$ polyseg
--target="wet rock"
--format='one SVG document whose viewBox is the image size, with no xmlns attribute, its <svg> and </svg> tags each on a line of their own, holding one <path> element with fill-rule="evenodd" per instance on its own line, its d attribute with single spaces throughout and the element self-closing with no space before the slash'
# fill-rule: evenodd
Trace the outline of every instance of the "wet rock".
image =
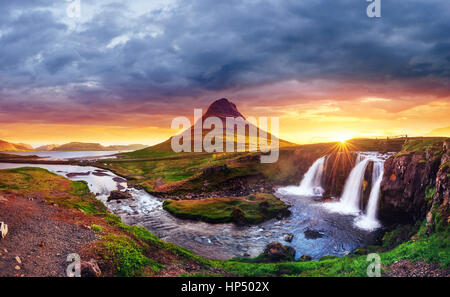
<svg viewBox="0 0 450 297">
<path fill-rule="evenodd" d="M 270 242 L 265 248 L 262 254 L 261 253 L 262 258 L 263 258 L 269 261 L 277 262 L 284 261 L 294 261 L 295 259 L 295 251 L 293 247 L 283 245 L 279 242 Z"/>
<path fill-rule="evenodd" d="M 246 225 L 247 223 L 247 221 L 244 214 L 240 208 L 239 207 L 235 207 L 233 210 L 231 215 L 232 217 L 233 222 L 238 225 Z"/>
<path fill-rule="evenodd" d="M 280 212 L 276 215 L 276 219 L 281 220 L 290 216 L 293 213 L 288 209 L 287 208 L 280 210 Z"/>
<path fill-rule="evenodd" d="M 356 249 L 353 253 L 353 254 L 358 255 L 365 255 L 369 254 L 369 250 L 365 248 L 360 248 Z"/>
<path fill-rule="evenodd" d="M 88 261 L 82 261 L 81 264 L 81 276 L 84 277 L 97 277 L 101 276 L 101 271 L 95 259 L 91 259 Z"/>
<path fill-rule="evenodd" d="M 313 258 L 309 255 L 305 255 L 307 254 L 303 255 L 297 260 L 302 262 L 307 261 L 311 261 L 312 259 Z"/>
<path fill-rule="evenodd" d="M 336 256 L 324 256 L 319 259 L 321 261 L 327 260 L 339 258 Z"/>
<path fill-rule="evenodd" d="M 336 196 L 337 197 L 341 196 L 346 180 L 354 166 L 356 161 L 357 154 L 352 152 L 345 154 L 341 152 L 333 152 L 326 158 L 324 179 L 322 183 L 324 188 L 324 197 Z"/>
<path fill-rule="evenodd" d="M 68 178 L 80 176 L 88 176 L 92 173 L 90 172 L 74 172 L 70 173 L 67 173 L 66 175 Z"/>
<path fill-rule="evenodd" d="M 285 241 L 288 242 L 292 242 L 294 235 L 291 233 L 287 234 L 286 234 L 284 238 Z"/>
<path fill-rule="evenodd" d="M 311 229 L 308 228 L 304 233 L 306 239 L 316 239 L 321 238 L 324 236 L 323 232 L 325 231 L 319 230 L 320 231 Z"/>
<path fill-rule="evenodd" d="M 113 180 L 114 181 L 118 183 L 126 183 L 127 181 L 126 179 L 119 177 L 114 177 Z"/>
<path fill-rule="evenodd" d="M 113 200 L 117 200 L 132 199 L 132 196 L 130 192 L 128 191 L 121 191 L 115 190 L 110 193 L 110 195 L 107 200 L 109 202 Z"/>
<path fill-rule="evenodd" d="M 103 176 L 110 176 L 110 175 L 104 172 L 98 171 L 97 170 L 92 173 L 92 174 L 96 176 L 102 177 Z"/>
</svg>

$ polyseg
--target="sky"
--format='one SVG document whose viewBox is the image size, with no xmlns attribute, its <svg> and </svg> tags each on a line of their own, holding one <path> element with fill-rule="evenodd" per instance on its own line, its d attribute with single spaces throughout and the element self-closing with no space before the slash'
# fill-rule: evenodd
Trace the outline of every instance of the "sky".
<svg viewBox="0 0 450 297">
<path fill-rule="evenodd" d="M 176 132 L 170 129 L 172 119 L 178 116 L 193 117 L 194 108 L 206 108 L 215 100 L 226 96 L 247 116 L 280 117 L 279 137 L 297 143 L 321 142 L 353 137 L 378 137 L 402 135 L 450 135 L 450 0 L 382 0 L 381 18 L 369 18 L 365 10 L 370 3 L 363 0 L 282 0 L 156 0 L 148 1 L 80 0 L 80 16 L 76 17 L 66 9 L 73 3 L 63 0 L 0 0 L 0 139 L 37 145 L 78 141 L 118 144 L 133 143 L 154 144 L 164 140 Z"/>
</svg>

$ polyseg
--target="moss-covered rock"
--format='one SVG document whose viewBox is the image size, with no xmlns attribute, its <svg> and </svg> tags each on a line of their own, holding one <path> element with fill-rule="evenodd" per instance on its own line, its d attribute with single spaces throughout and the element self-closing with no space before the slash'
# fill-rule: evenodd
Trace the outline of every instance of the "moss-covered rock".
<svg viewBox="0 0 450 297">
<path fill-rule="evenodd" d="M 239 225 L 250 224 L 256 224 L 273 218 L 286 216 L 290 214 L 289 206 L 271 194 L 259 193 L 243 197 L 212 198 L 197 200 L 166 200 L 163 204 L 163 208 L 175 216 L 184 219 L 190 219 L 203 221 L 211 223 L 227 223 L 232 222 Z"/>
</svg>

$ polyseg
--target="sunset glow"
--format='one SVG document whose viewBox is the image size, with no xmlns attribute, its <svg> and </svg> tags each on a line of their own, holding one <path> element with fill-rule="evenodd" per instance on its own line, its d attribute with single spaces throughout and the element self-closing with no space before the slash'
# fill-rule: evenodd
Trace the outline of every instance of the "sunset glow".
<svg viewBox="0 0 450 297">
<path fill-rule="evenodd" d="M 164 140 L 175 133 L 170 128 L 171 119 L 180 116 L 192 117 L 194 108 L 207 108 L 214 100 L 225 97 L 236 103 L 245 116 L 280 117 L 280 138 L 299 144 L 348 140 L 355 137 L 422 136 L 450 136 L 450 102 L 447 34 L 437 36 L 431 23 L 447 22 L 448 1 L 437 5 L 425 2 L 420 4 L 429 14 L 413 22 L 414 9 L 406 4 L 384 3 L 386 22 L 373 22 L 362 13 L 346 13 L 355 9 L 365 11 L 365 5 L 322 3 L 330 9 L 318 11 L 315 5 L 297 3 L 261 5 L 246 2 L 245 9 L 238 9 L 232 5 L 224 4 L 224 13 L 208 10 L 200 1 L 188 9 L 176 9 L 171 5 L 186 5 L 177 1 L 139 1 L 139 5 L 128 3 L 116 8 L 110 0 L 97 2 L 85 1 L 82 18 L 74 22 L 66 17 L 66 3 L 62 1 L 49 6 L 43 2 L 22 6 L 17 0 L 3 8 L 4 20 L 0 25 L 0 139 L 15 142 L 26 142 L 34 145 L 75 141 L 110 143 L 136 143 L 153 144 Z M 266 15 L 278 11 L 272 22 L 268 25 Z M 252 11 L 252 24 L 247 24 L 249 16 L 246 11 Z M 36 48 L 34 40 L 47 40 Z M 16 26 L 17 22 L 31 29 L 23 30 Z M 359 24 L 355 27 L 347 28 L 349 23 Z M 144 13 L 156 15 L 146 18 Z M 344 16 L 331 18 L 329 14 Z"/>
</svg>

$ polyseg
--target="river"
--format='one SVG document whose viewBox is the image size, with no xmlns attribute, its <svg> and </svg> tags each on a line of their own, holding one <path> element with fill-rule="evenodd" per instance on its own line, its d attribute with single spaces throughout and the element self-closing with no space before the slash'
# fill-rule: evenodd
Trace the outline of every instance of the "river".
<svg viewBox="0 0 450 297">
<path fill-rule="evenodd" d="M 253 226 L 237 226 L 233 224 L 212 224 L 188 220 L 182 220 L 174 217 L 162 208 L 162 200 L 149 194 L 143 190 L 128 188 L 126 180 L 106 170 L 88 166 L 19 164 L 0 163 L 0 169 L 24 167 L 40 167 L 73 180 L 83 180 L 87 182 L 90 189 L 108 208 L 111 212 L 121 217 L 125 223 L 134 225 L 143 226 L 163 240 L 174 243 L 206 258 L 227 259 L 238 257 L 256 256 L 261 253 L 265 246 L 272 241 L 279 241 L 295 248 L 297 258 L 303 255 L 308 255 L 315 259 L 325 256 L 343 256 L 358 248 L 374 242 L 376 233 L 357 228 L 354 224 L 355 216 L 329 212 L 313 197 L 284 194 L 277 194 L 279 198 L 291 206 L 292 216 L 282 220 L 272 220 Z M 129 189 L 134 199 L 107 202 L 110 191 L 119 189 Z M 292 242 L 284 241 L 286 234 L 294 234 Z"/>
</svg>

